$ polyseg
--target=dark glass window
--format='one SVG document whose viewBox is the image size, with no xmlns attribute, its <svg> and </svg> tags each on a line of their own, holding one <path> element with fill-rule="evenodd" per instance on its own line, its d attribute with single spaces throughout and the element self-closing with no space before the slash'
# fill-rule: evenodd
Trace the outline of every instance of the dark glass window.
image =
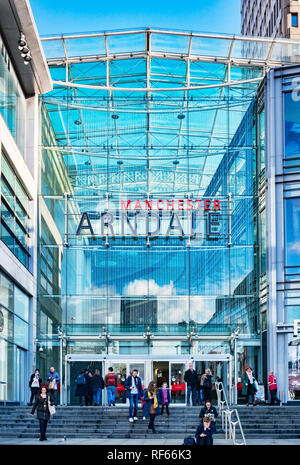
<svg viewBox="0 0 300 465">
<path fill-rule="evenodd" d="M 291 23 L 292 27 L 298 27 L 298 13 L 292 13 L 291 16 Z"/>
</svg>

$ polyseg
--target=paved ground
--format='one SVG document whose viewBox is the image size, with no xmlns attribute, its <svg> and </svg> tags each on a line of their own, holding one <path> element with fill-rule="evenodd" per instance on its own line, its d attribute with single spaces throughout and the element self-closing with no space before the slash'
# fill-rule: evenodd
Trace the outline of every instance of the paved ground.
<svg viewBox="0 0 300 465">
<path fill-rule="evenodd" d="M 91 439 L 71 439 L 64 441 L 61 439 L 49 439 L 48 441 L 42 442 L 36 439 L 35 440 L 22 438 L 11 438 L 1 439 L 0 437 L 0 445 L 38 445 L 43 446 L 44 444 L 51 445 L 104 445 L 108 446 L 121 445 L 167 445 L 171 446 L 182 445 L 182 440 L 176 439 L 156 439 L 152 438 L 139 440 L 131 439 L 99 439 L 95 440 Z M 281 441 L 276 439 L 262 439 L 256 440 L 252 439 L 247 441 L 247 445 L 296 445 L 300 446 L 300 439 L 293 439 Z M 216 439 L 214 442 L 215 445 L 232 445 L 231 441 L 227 441 L 224 439 Z"/>
</svg>

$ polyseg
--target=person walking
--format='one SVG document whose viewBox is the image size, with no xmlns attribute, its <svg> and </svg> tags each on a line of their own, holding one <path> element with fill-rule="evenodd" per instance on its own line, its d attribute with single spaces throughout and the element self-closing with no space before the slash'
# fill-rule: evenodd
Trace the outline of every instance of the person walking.
<svg viewBox="0 0 300 465">
<path fill-rule="evenodd" d="M 160 389 L 159 389 L 157 397 L 159 405 L 161 405 L 161 410 L 160 412 L 162 416 L 163 414 L 164 410 L 164 406 L 166 408 L 166 412 L 169 417 L 169 405 L 171 401 L 170 391 L 169 390 L 167 386 L 168 386 L 166 382 L 165 381 Z"/>
<path fill-rule="evenodd" d="M 211 400 L 211 393 L 213 381 L 213 379 L 210 368 L 206 368 L 204 373 L 201 378 L 203 390 L 204 404 L 206 401 L 207 400 Z"/>
<path fill-rule="evenodd" d="M 39 392 L 42 383 L 42 379 L 40 376 L 40 370 L 38 369 L 36 369 L 34 373 L 31 376 L 29 382 L 29 387 L 31 391 L 30 402 L 29 400 L 29 405 L 32 406 L 33 400 Z"/>
<path fill-rule="evenodd" d="M 270 371 L 269 374 L 269 378 L 268 383 L 271 399 L 270 405 L 275 405 L 275 403 L 278 403 L 277 394 L 277 381 L 273 371 Z"/>
<path fill-rule="evenodd" d="M 55 406 L 57 406 L 57 389 L 58 389 L 57 385 L 60 380 L 59 374 L 56 371 L 54 367 L 50 367 L 50 369 L 47 378 L 49 392 L 51 395 L 53 399 Z"/>
<path fill-rule="evenodd" d="M 216 432 L 216 420 L 218 416 L 218 414 L 217 410 L 212 404 L 210 400 L 206 400 L 204 407 L 201 410 L 199 416 L 200 422 L 203 422 L 204 417 L 209 417 L 211 421 L 211 422 L 214 426 L 214 432 Z"/>
<path fill-rule="evenodd" d="M 202 446 L 202 445 L 206 446 L 210 446 L 213 445 L 214 426 L 211 421 L 209 417 L 205 416 L 202 423 L 200 423 L 195 434 L 196 440 L 197 445 Z"/>
<path fill-rule="evenodd" d="M 197 374 L 197 381 L 196 385 L 197 395 L 197 404 L 200 405 L 202 404 L 204 400 L 203 397 L 203 387 L 201 383 L 201 374 Z"/>
<path fill-rule="evenodd" d="M 75 381 L 76 384 L 75 397 L 79 397 L 79 400 L 80 406 L 83 406 L 83 397 L 85 400 L 85 405 L 87 405 L 86 401 L 87 395 L 86 397 L 87 389 L 87 383 L 85 375 L 89 371 L 86 369 L 79 373 Z"/>
<path fill-rule="evenodd" d="M 255 400 L 255 394 L 257 390 L 256 385 L 257 383 L 255 378 L 251 367 L 248 367 L 244 373 L 243 374 L 242 380 L 243 384 L 242 395 L 246 396 L 246 405 L 248 408 L 249 404 L 253 404 L 254 407 L 256 405 Z"/>
<path fill-rule="evenodd" d="M 99 369 L 95 369 L 94 375 L 91 379 L 91 386 L 93 393 L 93 398 L 94 406 L 100 406 L 101 402 L 101 397 L 102 391 L 104 388 L 104 382 L 103 378 L 100 374 L 100 373 Z"/>
<path fill-rule="evenodd" d="M 41 387 L 39 393 L 35 398 L 35 402 L 31 411 L 32 417 L 37 409 L 37 419 L 39 420 L 40 428 L 40 441 L 47 441 L 46 434 L 47 426 L 50 416 L 49 403 L 51 406 L 54 404 L 52 395 L 48 392 L 46 387 Z"/>
<path fill-rule="evenodd" d="M 116 375 L 113 370 L 113 367 L 108 367 L 108 372 L 105 376 L 104 382 L 107 390 L 107 400 L 108 406 L 112 406 L 111 405 L 115 406 L 115 398 L 117 382 L 117 378 Z"/>
<path fill-rule="evenodd" d="M 193 364 L 189 362 L 189 369 L 185 371 L 184 378 L 185 383 L 186 381 L 187 387 L 187 406 L 190 406 L 190 398 L 192 394 L 192 405 L 194 406 L 196 405 L 197 387 L 197 374 L 195 370 L 193 368 Z"/>
<path fill-rule="evenodd" d="M 155 417 L 160 414 L 159 404 L 158 401 L 156 393 L 156 385 L 153 380 L 148 384 L 148 389 L 144 391 L 144 399 L 145 403 L 144 408 L 144 416 L 147 417 L 149 416 L 150 420 L 148 426 L 148 430 L 152 430 L 152 431 L 155 435 L 156 431 L 154 425 Z M 167 383 L 162 383 L 165 384 Z"/>
<path fill-rule="evenodd" d="M 141 380 L 138 374 L 138 370 L 134 369 L 131 376 L 130 374 L 123 385 L 126 389 L 126 395 L 130 402 L 129 413 L 129 422 L 133 422 L 138 420 L 137 416 L 138 406 L 138 399 L 143 397 L 143 392 Z"/>
</svg>

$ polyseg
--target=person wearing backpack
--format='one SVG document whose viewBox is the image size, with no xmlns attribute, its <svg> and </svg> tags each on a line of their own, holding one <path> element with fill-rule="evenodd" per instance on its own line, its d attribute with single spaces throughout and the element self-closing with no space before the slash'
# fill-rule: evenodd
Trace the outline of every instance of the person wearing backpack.
<svg viewBox="0 0 300 465">
<path fill-rule="evenodd" d="M 79 400 L 80 406 L 83 406 L 83 396 L 85 399 L 85 405 L 87 405 L 87 401 L 86 397 L 87 393 L 87 383 L 85 375 L 88 371 L 87 369 L 79 373 L 75 381 L 76 385 L 76 389 L 75 394 L 76 397 L 79 397 Z"/>
<path fill-rule="evenodd" d="M 111 405 L 115 406 L 115 402 L 116 382 L 116 376 L 114 372 L 113 371 L 113 367 L 109 367 L 108 372 L 105 376 L 104 382 L 107 389 L 107 396 L 108 406 L 112 406 Z"/>
</svg>

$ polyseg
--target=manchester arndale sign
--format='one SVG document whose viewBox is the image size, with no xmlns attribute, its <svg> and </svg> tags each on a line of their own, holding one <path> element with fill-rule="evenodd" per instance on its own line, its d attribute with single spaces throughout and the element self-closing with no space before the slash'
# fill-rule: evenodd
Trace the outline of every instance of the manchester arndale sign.
<svg viewBox="0 0 300 465">
<path fill-rule="evenodd" d="M 119 204 L 109 205 L 100 211 L 86 211 L 81 214 L 80 221 L 75 235 L 108 236 L 171 236 L 204 236 L 206 235 L 215 237 L 220 236 L 220 230 L 224 230 L 224 217 L 229 216 L 222 214 L 221 207 L 221 203 L 219 199 L 188 199 L 133 199 L 120 200 Z"/>
</svg>

